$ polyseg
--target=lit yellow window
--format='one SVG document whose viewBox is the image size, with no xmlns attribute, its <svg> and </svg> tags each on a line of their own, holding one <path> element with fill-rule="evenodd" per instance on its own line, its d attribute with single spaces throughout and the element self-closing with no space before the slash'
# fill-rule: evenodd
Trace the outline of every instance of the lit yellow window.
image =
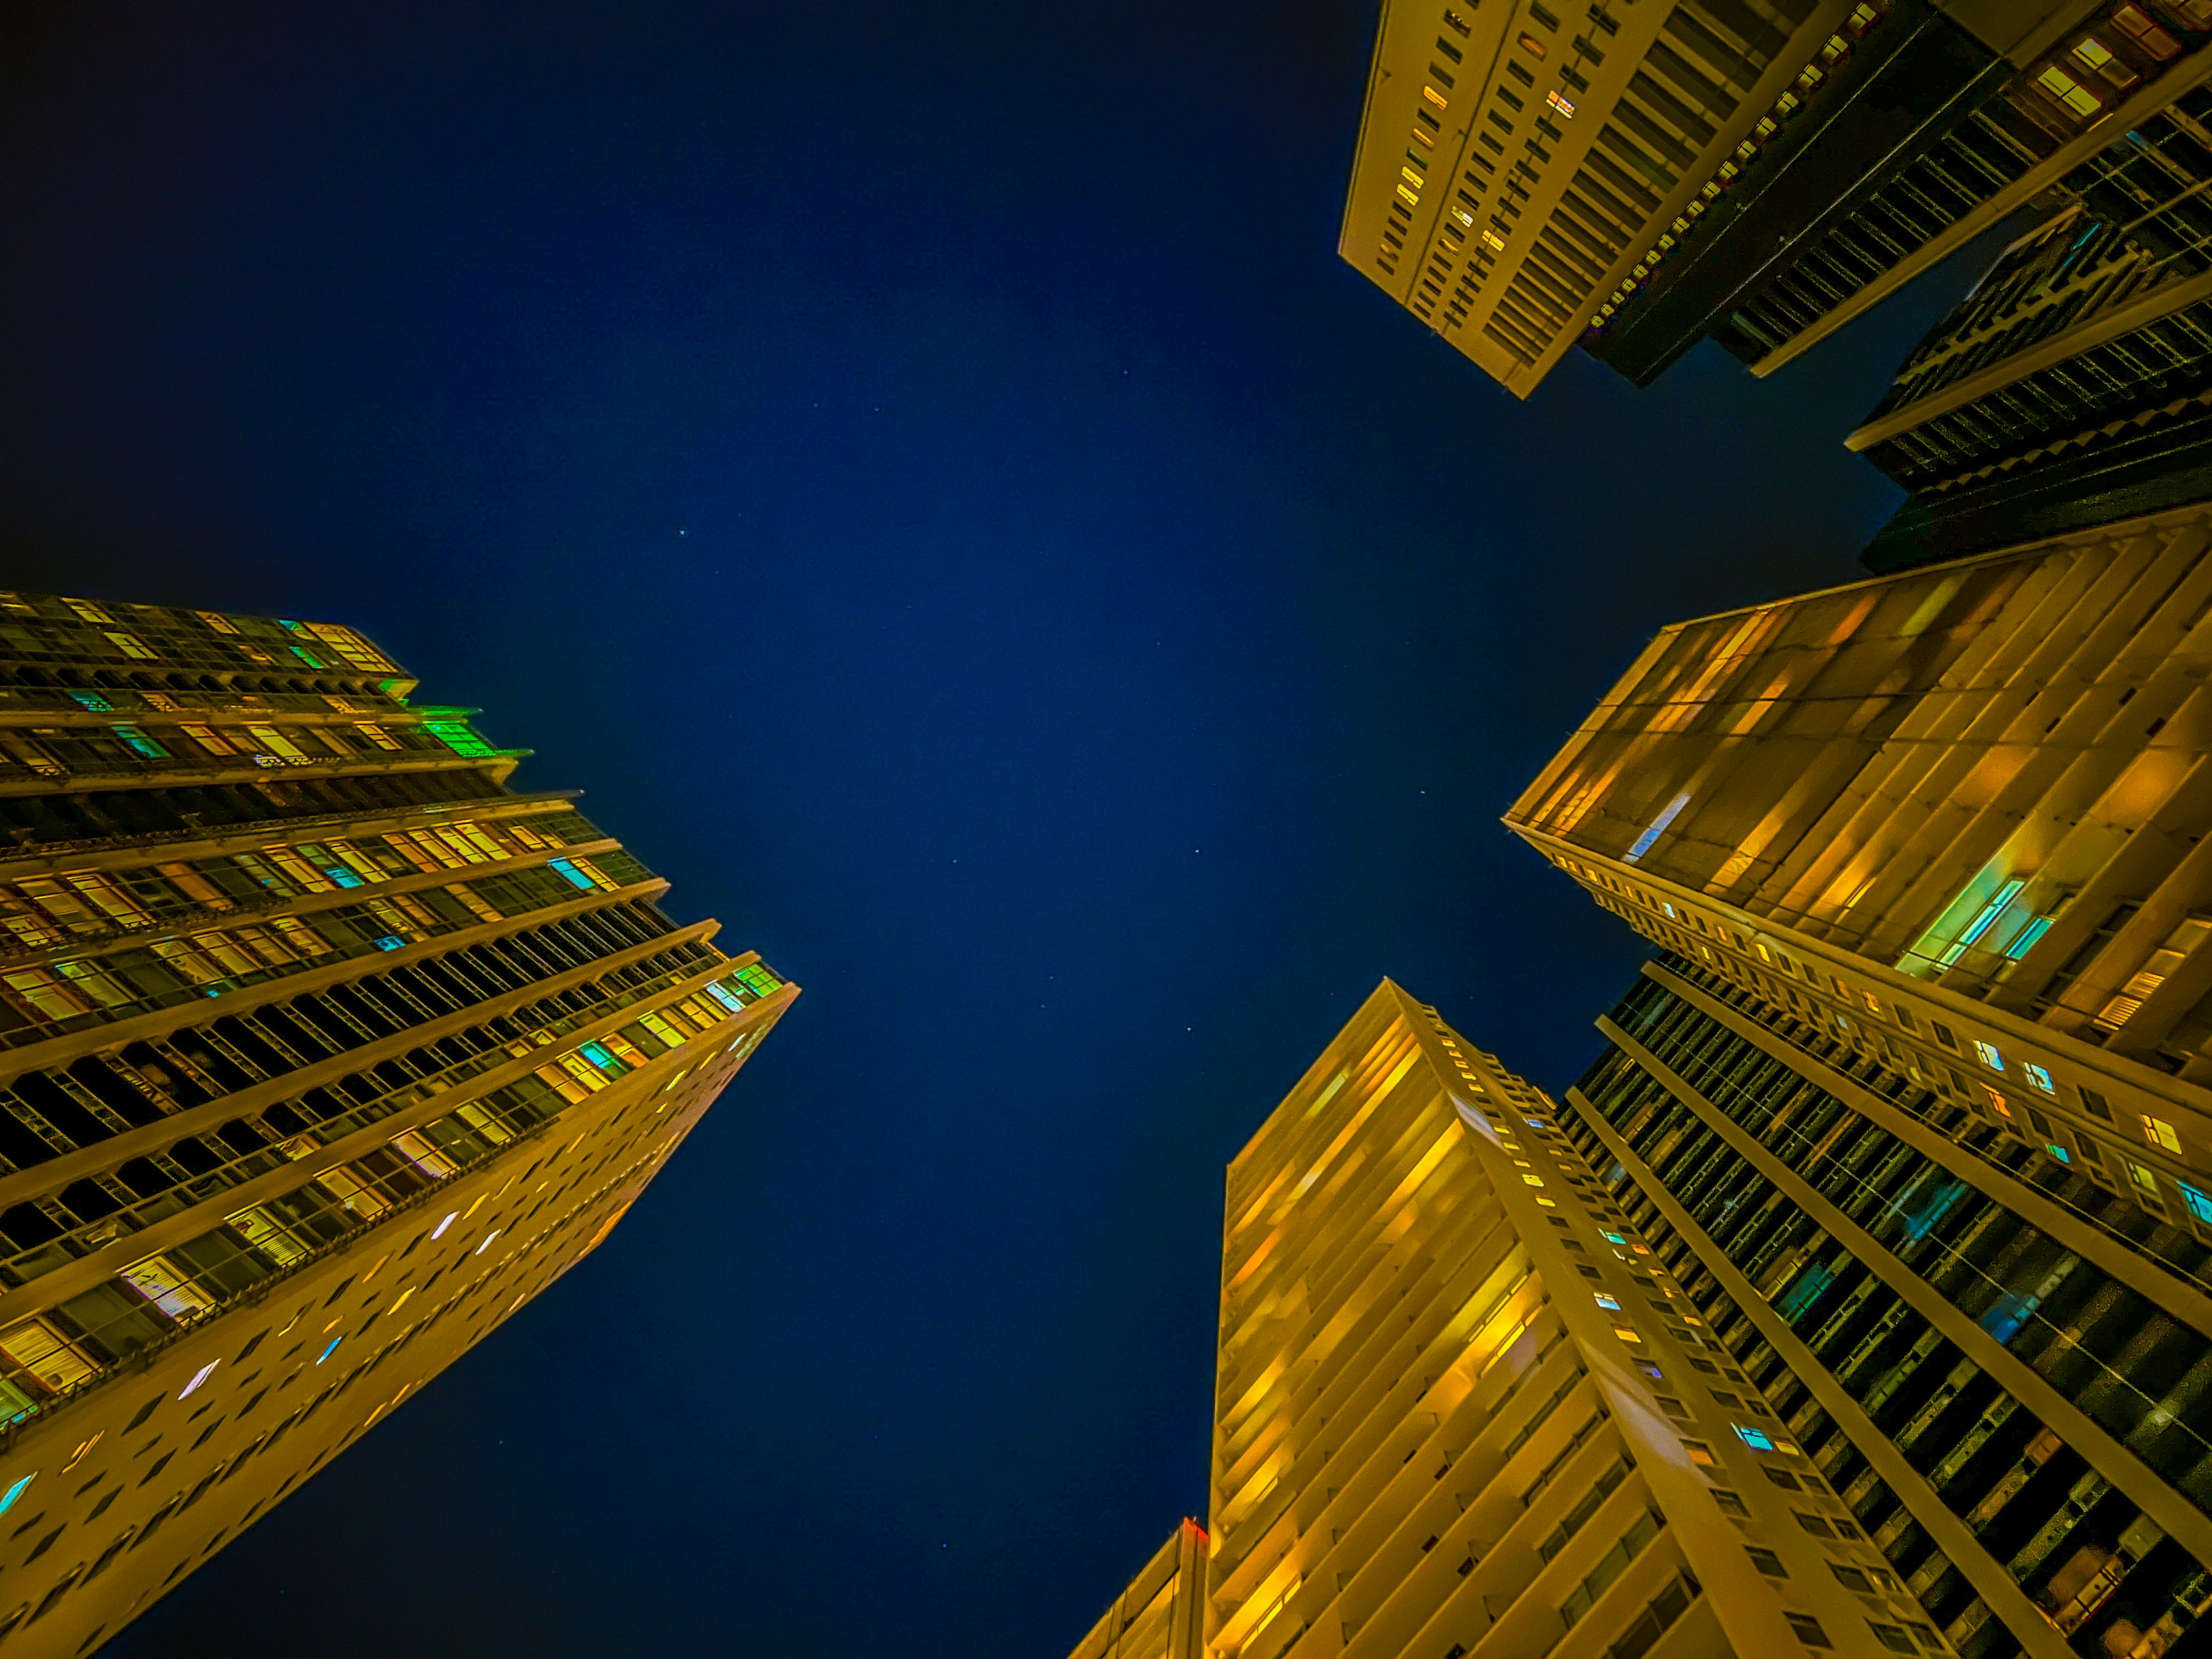
<svg viewBox="0 0 2212 1659">
<path fill-rule="evenodd" d="M 1449 107 L 1449 100 L 1431 87 L 1424 86 L 1424 99 L 1440 111 Z"/>
<path fill-rule="evenodd" d="M 374 723 L 356 722 L 355 727 L 356 731 L 373 744 L 380 749 L 389 750 L 398 750 L 401 745 L 385 728 Z"/>
<path fill-rule="evenodd" d="M 1410 204 L 1415 205 L 1419 204 L 1419 198 L 1413 190 L 1401 183 L 1396 188 L 1396 193 Z"/>
<path fill-rule="evenodd" d="M 185 723 L 180 728 L 204 748 L 215 754 L 227 755 L 237 752 L 235 746 L 213 728 L 205 725 Z"/>
<path fill-rule="evenodd" d="M 480 920 L 489 922 L 503 920 L 504 915 L 465 884 L 453 883 L 445 890 L 458 899 Z"/>
<path fill-rule="evenodd" d="M 205 624 L 216 632 L 235 635 L 239 630 L 223 614 L 204 611 L 194 612 Z"/>
<path fill-rule="evenodd" d="M 42 969 L 33 969 L 9 972 L 0 976 L 6 985 L 46 1018 L 64 1019 L 89 1012 L 93 1005 L 73 989 L 58 982 L 52 975 Z"/>
<path fill-rule="evenodd" d="M 2148 1115 L 2142 1115 L 2141 1119 L 2148 1139 L 2168 1152 L 2179 1155 L 2182 1150 L 2174 1126 L 2166 1121 Z"/>
<path fill-rule="evenodd" d="M 316 929 L 301 919 L 290 916 L 278 916 L 271 919 L 271 924 L 288 945 L 302 956 L 312 957 L 331 952 L 336 948 Z"/>
<path fill-rule="evenodd" d="M 2130 1162 L 2126 1164 L 2131 1178 L 2137 1187 L 2146 1192 L 2155 1194 L 2158 1189 L 2157 1177 L 2154 1173 L 2144 1166 Z"/>
<path fill-rule="evenodd" d="M 2047 67 L 2037 76 L 2037 83 L 2075 114 L 2085 117 L 2096 113 L 2101 107 L 2101 100 L 2054 64 Z"/>
<path fill-rule="evenodd" d="M 137 659 L 154 659 L 156 653 L 134 635 L 125 632 L 106 631 L 104 636 L 129 657 Z"/>
<path fill-rule="evenodd" d="M 295 762 L 304 762 L 308 758 L 298 747 L 271 727 L 264 726 L 250 726 L 246 728 L 249 735 L 266 750 Z"/>
</svg>

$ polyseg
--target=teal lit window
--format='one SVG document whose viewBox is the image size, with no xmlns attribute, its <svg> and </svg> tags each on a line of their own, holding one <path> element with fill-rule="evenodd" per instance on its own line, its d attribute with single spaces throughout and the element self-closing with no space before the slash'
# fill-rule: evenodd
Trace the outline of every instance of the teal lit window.
<svg viewBox="0 0 2212 1659">
<path fill-rule="evenodd" d="M 614 1076 L 622 1076 L 629 1069 L 611 1051 L 598 1042 L 590 1042 L 580 1045 L 579 1051 L 588 1061 L 602 1071 Z"/>
<path fill-rule="evenodd" d="M 586 890 L 592 890 L 595 884 L 568 860 L 556 858 L 550 860 L 550 866 L 577 888 Z"/>
<path fill-rule="evenodd" d="M 2046 1143 L 2046 1150 L 2052 1158 L 2062 1164 L 2070 1164 L 2071 1159 L 2069 1152 L 2064 1148 L 2054 1143 Z"/>
<path fill-rule="evenodd" d="M 1626 1242 L 1625 1237 L 1620 1233 L 1607 1230 L 1601 1230 L 1601 1236 L 1614 1245 L 1625 1245 Z"/>
<path fill-rule="evenodd" d="M 1735 1433 L 1750 1449 L 1759 1451 L 1770 1451 L 1775 1449 L 1775 1443 L 1770 1437 L 1759 1429 L 1738 1424 L 1733 1425 Z"/>
<path fill-rule="evenodd" d="M 1620 1305 L 1616 1298 L 1607 1293 L 1598 1291 L 1593 1293 L 1595 1301 L 1600 1307 L 1613 1310 L 1619 1310 Z"/>
<path fill-rule="evenodd" d="M 2005 949 L 2004 955 L 2010 960 L 2018 960 L 2025 957 L 2052 925 L 2052 917 L 2035 917 L 2028 923 Z"/>
<path fill-rule="evenodd" d="M 169 751 L 134 726 L 118 725 L 114 729 L 117 736 L 137 754 L 146 758 L 167 758 Z"/>
<path fill-rule="evenodd" d="M 377 948 L 386 951 L 395 951 L 404 947 L 404 941 L 396 936 L 387 935 L 377 938 L 374 942 Z"/>
<path fill-rule="evenodd" d="M 343 1339 L 342 1334 L 331 1341 L 317 1358 L 315 1364 L 319 1365 L 327 1359 Z"/>
<path fill-rule="evenodd" d="M 325 666 L 320 659 L 301 647 L 295 645 L 289 647 L 293 654 L 312 667 L 321 668 Z"/>
<path fill-rule="evenodd" d="M 2212 1199 L 2203 1192 L 2185 1183 L 2176 1183 L 2186 1209 L 2193 1218 L 2201 1223 L 2212 1225 Z"/>
<path fill-rule="evenodd" d="M 1993 1044 L 1977 1039 L 1972 1045 L 1978 1057 L 1984 1065 L 1995 1071 L 2002 1072 L 2006 1068 L 2000 1052 Z"/>
<path fill-rule="evenodd" d="M 87 710 L 97 713 L 112 712 L 114 706 L 111 701 L 100 694 L 88 691 L 71 691 L 69 696 Z"/>
<path fill-rule="evenodd" d="M 2055 1094 L 2055 1085 L 2050 1073 L 2044 1068 L 2032 1063 L 2023 1063 L 2023 1072 L 2033 1086 L 2047 1094 Z"/>
<path fill-rule="evenodd" d="M 35 1478 L 35 1472 L 20 1479 L 9 1486 L 3 1495 L 0 1495 L 0 1514 L 3 1514 L 12 1508 Z"/>
</svg>

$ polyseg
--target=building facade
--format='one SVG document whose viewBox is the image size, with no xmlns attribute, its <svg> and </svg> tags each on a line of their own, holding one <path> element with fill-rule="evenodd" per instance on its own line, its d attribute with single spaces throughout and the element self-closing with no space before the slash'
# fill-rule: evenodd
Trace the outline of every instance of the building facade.
<svg viewBox="0 0 2212 1659">
<path fill-rule="evenodd" d="M 1186 1518 L 1072 1652 L 1069 1659 L 1204 1659 L 1203 1624 L 1206 1559 L 1210 1540 L 1204 1528 Z"/>
<path fill-rule="evenodd" d="M 1645 385 L 1700 339 L 1713 337 L 1760 374 L 1770 373 L 2021 209 L 2049 200 L 2101 155 L 2116 167 L 2169 107 L 2212 77 L 2212 3 L 2191 0 L 1688 0 L 1670 7 L 1606 0 L 1566 17 L 1543 3 L 1445 10 L 1395 0 L 1384 9 L 1340 246 L 1342 256 L 1515 392 L 1524 396 L 1575 343 Z"/>
<path fill-rule="evenodd" d="M 2203 675 L 2212 664 L 2212 510 L 2197 507 L 1700 620 L 1663 630 L 1508 814 L 1509 825 L 1653 941 L 1865 1048 L 1905 1086 L 1923 1087 L 2138 1196 L 2153 1213 L 2212 1216 L 2212 953 L 2198 947 L 2212 931 L 2211 853 L 2198 799 L 2207 773 Z"/>
<path fill-rule="evenodd" d="M 1261 1127 L 1229 1169 L 1203 1638 L 1207 1654 L 1248 1659 L 1416 1655 L 1447 1659 L 1722 1658 L 1728 1655 L 1947 1653 L 1946 1644 L 1735 1358 L 1556 1124 L 1551 1101 L 1386 981 Z"/>
<path fill-rule="evenodd" d="M 510 789 L 517 751 L 491 746 L 461 709 L 410 703 L 415 682 L 359 634 L 332 625 L 8 592 L 0 601 L 0 1653 L 54 1656 L 88 1652 L 599 1243 L 797 993 L 753 957 L 719 951 L 714 922 L 678 927 L 655 904 L 665 885 L 577 811 L 569 795 Z"/>
<path fill-rule="evenodd" d="M 2191 1217 L 2151 1211 L 2003 1125 L 1899 1078 L 1883 1056 L 1690 958 L 1667 952 L 1600 1024 L 1609 1048 L 1569 1096 L 1559 1120 L 1746 1370 L 1765 1387 L 1796 1438 L 1960 1654 L 2140 1658 L 2201 1650 L 2212 1600 L 2212 1255 Z"/>
<path fill-rule="evenodd" d="M 1866 563 L 1881 572 L 2179 506 L 2212 495 L 2212 212 L 2204 195 L 2212 180 L 2212 88 L 2197 85 L 2069 175 L 2054 191 L 2057 204 L 2004 252 L 1969 296 L 1921 343 L 1868 421 L 1847 440 L 1912 495 L 1866 552 Z"/>
</svg>

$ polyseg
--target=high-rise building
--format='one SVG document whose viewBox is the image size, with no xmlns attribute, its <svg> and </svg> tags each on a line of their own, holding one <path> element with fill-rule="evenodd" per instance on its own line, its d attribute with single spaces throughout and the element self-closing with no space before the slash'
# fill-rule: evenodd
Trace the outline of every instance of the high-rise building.
<svg viewBox="0 0 2212 1659">
<path fill-rule="evenodd" d="M 459 708 L 410 704 L 414 681 L 356 632 L 334 625 L 9 592 L 0 601 L 0 1646 L 27 1659 L 88 1652 L 600 1243 L 797 992 L 752 957 L 717 950 L 714 922 L 678 926 L 655 903 L 665 886 L 557 793 L 514 793 L 507 781 L 521 751 L 493 747 Z"/>
<path fill-rule="evenodd" d="M 1384 9 L 1340 245 L 1343 256 L 1516 393 L 1526 395 L 1574 343 L 1644 385 L 1699 340 L 1711 337 L 1763 374 L 1780 366 L 2093 161 L 2158 127 L 2158 113 L 2212 73 L 2212 0 L 1685 0 L 1673 6 L 1602 0 L 1582 9 L 1529 1 L 1443 9 L 1399 0 Z"/>
<path fill-rule="evenodd" d="M 1601 1025 L 1610 1048 L 1569 1096 L 1559 1119 L 1747 1371 L 1767 1389 L 1796 1439 L 1957 1650 L 1969 1659 L 2089 1654 L 2132 1659 L 2203 1651 L 2212 1592 L 2212 1281 L 2201 1221 L 2115 1192 L 2063 1146 L 2028 1146 L 2028 1125 L 1993 1121 L 1923 1086 L 1904 1086 L 1880 1049 L 1680 954 L 1663 954 Z"/>
<path fill-rule="evenodd" d="M 2054 210 L 2006 250 L 1970 295 L 1922 342 L 1866 422 L 1847 441 L 1913 494 L 1863 556 L 1878 572 L 2014 544 L 2212 497 L 2212 211 L 2205 193 L 2212 183 L 2212 88 L 2199 84 L 2063 180 Z"/>
<path fill-rule="evenodd" d="M 1205 1659 L 1203 1632 L 1206 1559 L 1210 1540 L 1203 1528 L 1187 1518 L 1139 1571 L 1113 1605 L 1073 1650 L 1069 1659 Z"/>
<path fill-rule="evenodd" d="M 1692 1256 L 1741 1310 L 1735 1343 L 1963 1652 L 1986 1642 L 2156 1659 L 2212 1605 L 2212 817 L 2203 683 L 2212 662 L 2212 514 L 2198 506 L 1666 629 L 1510 811 L 1508 823 L 1665 951 L 1603 1027 L 1613 1048 L 1569 1101 L 1583 1147 L 1643 1195 L 1639 1213 L 1686 1274 Z M 1784 1396 L 1778 1365 L 1807 1391 Z"/>
<path fill-rule="evenodd" d="M 1764 1396 L 1553 1122 L 1552 1102 L 1388 981 L 1368 1000 L 1229 1168 L 1208 1548 L 1203 1555 L 1206 1650 L 1224 1659 L 1641 1659 L 1641 1656 L 1946 1654 L 1948 1648 Z M 1164 1551 L 1140 1586 L 1166 1573 Z"/>
<path fill-rule="evenodd" d="M 1508 814 L 1507 823 L 1653 941 L 1863 1047 L 1902 1088 L 1926 1087 L 2165 1209 L 2212 1214 L 2212 902 L 2203 677 L 2212 658 L 2212 508 L 2197 507 L 1686 623 L 1662 630 Z"/>
</svg>

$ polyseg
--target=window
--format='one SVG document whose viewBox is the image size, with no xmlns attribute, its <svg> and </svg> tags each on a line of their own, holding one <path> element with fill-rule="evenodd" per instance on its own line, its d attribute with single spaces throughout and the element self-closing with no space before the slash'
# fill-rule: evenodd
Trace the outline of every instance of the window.
<svg viewBox="0 0 2212 1659">
<path fill-rule="evenodd" d="M 1595 1291 L 1592 1295 L 1599 1306 L 1612 1310 L 1619 1310 L 1620 1304 L 1616 1298 L 1607 1292 Z"/>
<path fill-rule="evenodd" d="M 2212 1226 L 2212 1198 L 2187 1183 L 2177 1183 L 2185 1207 L 2193 1219 L 2202 1224 Z"/>
<path fill-rule="evenodd" d="M 1910 1638 L 1903 1629 L 1896 1626 L 1875 1621 L 1869 1620 L 1869 1627 L 1884 1647 L 1893 1652 L 1908 1655 L 1915 1654 L 1917 1650 Z"/>
<path fill-rule="evenodd" d="M 1769 1451 L 1775 1449 L 1775 1443 L 1770 1436 L 1758 1429 L 1739 1424 L 1732 1425 L 1736 1435 L 1748 1448 L 1759 1451 Z"/>
<path fill-rule="evenodd" d="M 2127 1165 L 2131 1177 L 2136 1186 L 2145 1193 L 2155 1194 L 2158 1189 L 2157 1178 L 2154 1172 L 2145 1167 L 2130 1161 Z"/>
<path fill-rule="evenodd" d="M 1761 1466 L 1763 1473 L 1771 1484 L 1788 1491 L 1802 1490 L 1802 1484 L 1796 1475 L 1786 1470 L 1769 1466 Z"/>
<path fill-rule="evenodd" d="M 2082 1086 L 2079 1091 L 2084 1109 L 2095 1117 L 2108 1122 L 2112 1121 L 2112 1112 L 2108 1103 L 2100 1092 Z"/>
<path fill-rule="evenodd" d="M 1706 1468 L 1717 1467 L 1717 1461 L 1709 1444 L 1704 1442 L 1684 1439 L 1681 1443 L 1692 1462 L 1700 1467 Z"/>
<path fill-rule="evenodd" d="M 1832 1562 L 1830 1565 L 1832 1573 L 1844 1587 L 1858 1595 L 1873 1595 L 1875 1588 L 1863 1571 L 1856 1567 Z"/>
<path fill-rule="evenodd" d="M 1763 1575 L 1775 1578 L 1787 1578 L 1789 1575 L 1786 1568 L 1778 1556 L 1770 1550 L 1757 1546 L 1746 1546 L 1746 1552 L 1756 1569 Z"/>
<path fill-rule="evenodd" d="M 1533 21 L 1549 30 L 1556 32 L 1560 20 L 1538 0 L 1531 0 L 1529 14 Z"/>
<path fill-rule="evenodd" d="M 1443 21 L 1448 27 L 1463 37 L 1470 34 L 1470 24 L 1455 10 L 1447 8 L 1443 13 Z"/>
<path fill-rule="evenodd" d="M 1816 1514 L 1793 1510 L 1793 1514 L 1800 1527 L 1809 1534 L 1824 1539 L 1831 1539 L 1835 1536 L 1834 1530 L 1826 1518 Z"/>
<path fill-rule="evenodd" d="M 1521 49 L 1539 58 L 1547 56 L 1547 46 L 1530 34 L 1523 33 L 1517 37 L 1517 44 Z"/>
<path fill-rule="evenodd" d="M 1748 1510 L 1739 1494 L 1731 1490 L 1714 1488 L 1711 1493 L 1717 1505 L 1725 1513 L 1739 1518 L 1749 1518 Z"/>
<path fill-rule="evenodd" d="M 1573 104 L 1555 89 L 1547 92 L 1547 100 L 1550 106 L 1564 118 L 1571 118 L 1575 112 Z"/>
<path fill-rule="evenodd" d="M 1811 1616 L 1786 1611 L 1784 1615 L 1800 1641 L 1808 1647 L 1826 1650 L 1832 1649 L 1832 1644 L 1818 1620 Z"/>
<path fill-rule="evenodd" d="M 2035 1088 L 2046 1094 L 2055 1095 L 2057 1091 L 2050 1073 L 2044 1067 L 2030 1063 L 2023 1063 L 2023 1072 L 2028 1080 Z"/>
<path fill-rule="evenodd" d="M 2142 1115 L 2141 1119 L 2148 1139 L 2168 1152 L 2179 1155 L 2181 1149 L 2177 1133 L 2172 1124 L 2162 1119 L 2148 1115 Z"/>
<path fill-rule="evenodd" d="M 1992 1044 L 1978 1039 L 1974 1039 L 1972 1044 L 1977 1057 L 1984 1066 L 1995 1071 L 2002 1072 L 2005 1068 L 2000 1051 Z"/>
<path fill-rule="evenodd" d="M 1959 1048 L 1957 1038 L 1948 1027 L 1939 1022 L 1931 1022 L 1931 1027 L 1937 1039 L 1944 1047 L 1956 1052 Z"/>
</svg>

